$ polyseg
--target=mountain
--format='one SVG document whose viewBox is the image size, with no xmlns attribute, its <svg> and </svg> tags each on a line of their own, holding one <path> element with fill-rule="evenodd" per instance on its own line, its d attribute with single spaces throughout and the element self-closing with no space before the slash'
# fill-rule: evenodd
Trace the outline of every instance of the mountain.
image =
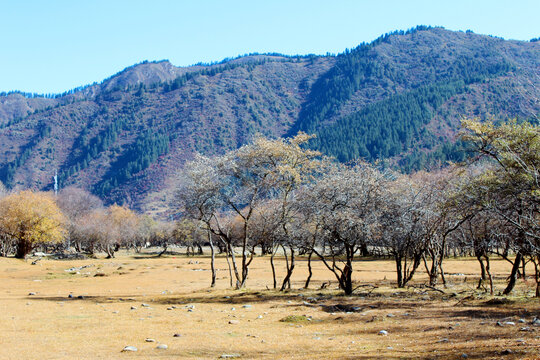
<svg viewBox="0 0 540 360">
<path fill-rule="evenodd" d="M 0 94 L 0 180 L 12 187 L 28 187 L 47 190 L 53 188 L 53 174 L 58 170 L 60 186 L 75 184 L 89 189 L 109 202 L 126 203 L 142 210 L 157 211 L 170 195 L 175 173 L 196 152 L 212 155 L 236 148 L 258 132 L 272 137 L 287 136 L 300 131 L 317 134 L 313 147 L 344 162 L 361 156 L 369 160 L 380 160 L 409 171 L 460 157 L 459 144 L 454 144 L 461 116 L 500 120 L 510 117 L 529 119 L 540 114 L 540 42 L 510 41 L 488 36 L 420 26 L 415 29 L 387 34 L 369 44 L 363 44 L 336 56 L 285 56 L 277 54 L 249 55 L 212 64 L 177 67 L 166 61 L 141 63 L 127 68 L 100 83 L 78 88 L 60 95 L 42 96 L 20 93 Z"/>
</svg>

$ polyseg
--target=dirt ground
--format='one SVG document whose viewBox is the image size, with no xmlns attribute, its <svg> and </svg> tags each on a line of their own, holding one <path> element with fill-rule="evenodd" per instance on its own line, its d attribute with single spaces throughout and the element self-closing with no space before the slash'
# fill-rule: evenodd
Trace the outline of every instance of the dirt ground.
<svg viewBox="0 0 540 360">
<path fill-rule="evenodd" d="M 445 264 L 449 285 L 440 292 L 422 286 L 427 280 L 422 268 L 411 287 L 395 289 L 394 264 L 390 261 L 357 261 L 354 265 L 358 288 L 353 296 L 342 296 L 336 288 L 337 283 L 330 272 L 317 261 L 310 289 L 302 289 L 307 272 L 305 260 L 298 261 L 292 283 L 293 289 L 285 294 L 270 289 L 272 282 L 268 258 L 256 258 L 251 266 L 247 289 L 236 291 L 229 288 L 228 269 L 224 258 L 217 258 L 218 279 L 216 288 L 210 289 L 210 261 L 208 257 L 188 258 L 181 254 L 157 258 L 152 254 L 120 253 L 116 259 L 54 260 L 42 259 L 32 266 L 33 257 L 26 261 L 0 257 L 0 359 L 211 359 L 224 358 L 255 359 L 367 359 L 385 358 L 406 359 L 540 359 L 540 327 L 530 324 L 534 317 L 540 318 L 540 301 L 534 297 L 534 280 L 519 281 L 514 295 L 505 299 L 475 289 L 480 268 L 474 259 L 447 260 Z M 507 262 L 495 259 L 492 263 L 497 293 L 501 292 L 510 268 Z M 121 352 L 125 346 L 136 346 L 137 352 Z M 329 281 L 331 285 L 320 291 L 321 284 Z M 168 349 L 156 349 L 159 344 L 166 344 Z M 278 261 L 277 268 L 283 270 L 284 264 Z M 378 335 L 381 330 L 387 331 L 387 335 Z"/>
</svg>

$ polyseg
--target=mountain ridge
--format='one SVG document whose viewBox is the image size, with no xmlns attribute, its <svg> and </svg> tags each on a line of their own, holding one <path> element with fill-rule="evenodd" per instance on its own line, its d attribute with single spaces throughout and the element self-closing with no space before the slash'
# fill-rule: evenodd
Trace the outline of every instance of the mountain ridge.
<svg viewBox="0 0 540 360">
<path fill-rule="evenodd" d="M 0 180 L 15 188 L 51 189 L 53 172 L 59 171 L 62 186 L 73 184 L 89 189 L 110 202 L 126 203 L 139 209 L 159 211 L 159 204 L 167 201 L 176 170 L 196 152 L 212 155 L 236 148 L 258 132 L 271 137 L 285 136 L 301 130 L 320 135 L 313 146 L 346 162 L 359 155 L 371 160 L 395 158 L 395 165 L 407 160 L 410 170 L 423 166 L 444 144 L 454 142 L 460 116 L 475 116 L 483 118 L 533 117 L 539 114 L 540 44 L 507 40 L 470 33 L 454 32 L 440 28 L 419 27 L 413 30 L 386 34 L 373 42 L 334 56 L 284 56 L 276 54 L 254 54 L 211 64 L 198 64 L 191 67 L 176 67 L 166 60 L 140 63 L 126 68 L 105 80 L 53 98 L 29 98 L 19 94 L 0 95 Z M 372 129 L 381 128 L 376 151 L 366 145 L 370 140 L 358 135 L 369 117 Z M 450 92 L 443 89 L 448 83 L 462 83 Z M 412 154 L 424 154 L 426 159 L 405 160 Z"/>
</svg>

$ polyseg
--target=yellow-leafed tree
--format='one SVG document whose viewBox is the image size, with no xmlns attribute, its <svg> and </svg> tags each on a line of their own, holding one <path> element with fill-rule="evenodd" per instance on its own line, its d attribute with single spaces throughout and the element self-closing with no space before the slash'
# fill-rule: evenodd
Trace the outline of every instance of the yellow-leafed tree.
<svg viewBox="0 0 540 360">
<path fill-rule="evenodd" d="M 0 200 L 0 230 L 4 235 L 13 239 L 16 243 L 16 258 L 23 258 L 30 253 L 35 246 L 42 243 L 53 243 L 63 241 L 66 232 L 64 225 L 65 221 L 61 211 L 50 194 L 42 192 L 23 191 L 11 194 L 1 199 Z"/>
</svg>

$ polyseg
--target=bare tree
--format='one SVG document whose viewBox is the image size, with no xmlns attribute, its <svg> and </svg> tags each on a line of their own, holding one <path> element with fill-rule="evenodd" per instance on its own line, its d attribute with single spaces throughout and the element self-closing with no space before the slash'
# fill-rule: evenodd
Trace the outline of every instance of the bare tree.
<svg viewBox="0 0 540 360">
<path fill-rule="evenodd" d="M 312 245 L 312 250 L 335 276 L 342 290 L 348 295 L 354 291 L 352 279 L 354 257 L 369 243 L 378 227 L 377 216 L 382 198 L 383 190 L 387 182 L 385 176 L 371 165 L 364 163 L 359 163 L 352 167 L 335 164 L 324 177 L 320 178 L 314 186 L 308 187 L 299 196 L 300 207 L 304 209 L 315 239 Z"/>
<path fill-rule="evenodd" d="M 84 235 L 81 229 L 81 223 L 83 219 L 97 209 L 101 209 L 103 205 L 102 201 L 97 197 L 93 195 L 86 190 L 74 187 L 66 187 L 60 191 L 56 199 L 58 205 L 67 218 L 68 240 L 67 247 L 74 246 L 79 253 L 82 249 L 82 244 L 84 241 Z"/>
</svg>

